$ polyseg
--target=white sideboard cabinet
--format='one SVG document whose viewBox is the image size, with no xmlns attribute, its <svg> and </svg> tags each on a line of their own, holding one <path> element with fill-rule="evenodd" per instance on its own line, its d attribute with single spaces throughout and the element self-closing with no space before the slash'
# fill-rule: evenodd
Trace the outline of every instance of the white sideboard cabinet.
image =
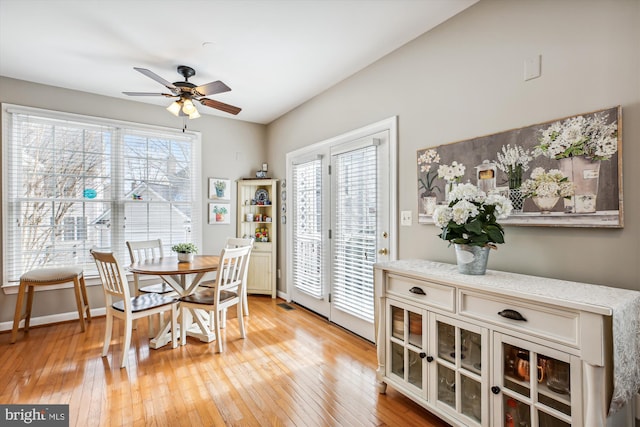
<svg viewBox="0 0 640 427">
<path fill-rule="evenodd" d="M 640 378 L 614 382 L 627 384 L 613 386 L 615 375 L 637 375 L 640 361 L 640 292 L 488 270 L 484 276 L 459 275 L 455 265 L 419 260 L 402 260 L 375 264 L 376 339 L 379 365 L 377 372 L 381 394 L 390 385 L 452 425 L 504 427 L 626 426 L 633 422 L 633 383 L 637 390 Z M 613 406 L 622 406 L 626 416 L 607 417 L 613 397 Z M 626 349 L 616 348 L 614 342 L 629 341 Z M 635 326 L 624 328 L 618 324 Z"/>
</svg>

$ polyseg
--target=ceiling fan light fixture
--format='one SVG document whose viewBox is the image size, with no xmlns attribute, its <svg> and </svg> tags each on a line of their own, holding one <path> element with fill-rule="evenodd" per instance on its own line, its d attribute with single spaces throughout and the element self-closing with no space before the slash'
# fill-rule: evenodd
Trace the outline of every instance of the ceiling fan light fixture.
<svg viewBox="0 0 640 427">
<path fill-rule="evenodd" d="M 191 100 L 191 99 L 186 98 L 183 102 L 182 110 L 185 114 L 190 115 L 197 111 L 195 106 Z"/>
<path fill-rule="evenodd" d="M 179 114 L 182 108 L 181 102 L 177 101 L 174 101 L 168 108 L 167 106 L 167 110 L 176 116 L 179 116 Z"/>
<path fill-rule="evenodd" d="M 202 117 L 201 116 L 197 110 L 197 109 L 194 108 L 194 112 L 190 114 L 189 115 L 189 119 L 196 119 L 200 117 Z"/>
</svg>

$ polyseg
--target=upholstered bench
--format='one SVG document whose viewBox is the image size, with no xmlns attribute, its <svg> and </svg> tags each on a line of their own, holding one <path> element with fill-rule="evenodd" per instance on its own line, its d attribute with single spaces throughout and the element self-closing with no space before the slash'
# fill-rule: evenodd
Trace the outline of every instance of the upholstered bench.
<svg viewBox="0 0 640 427">
<path fill-rule="evenodd" d="M 35 269 L 25 273 L 20 278 L 20 283 L 15 312 L 12 332 L 11 343 L 15 343 L 19 327 L 20 322 L 24 317 L 25 321 L 24 329 L 27 333 L 29 326 L 32 306 L 35 290 L 34 288 L 38 286 L 46 286 L 73 282 L 78 313 L 82 332 L 85 332 L 85 326 L 84 313 L 86 312 L 87 321 L 91 320 L 90 310 L 87 297 L 86 286 L 83 274 L 83 269 L 79 267 L 58 267 L 56 268 L 47 268 Z M 27 303 L 25 315 L 22 315 L 22 309 L 25 291 L 27 294 Z"/>
</svg>

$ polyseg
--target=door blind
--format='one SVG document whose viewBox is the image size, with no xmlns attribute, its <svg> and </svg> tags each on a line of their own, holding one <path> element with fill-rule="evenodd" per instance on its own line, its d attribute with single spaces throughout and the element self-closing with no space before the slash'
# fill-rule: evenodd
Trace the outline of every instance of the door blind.
<svg viewBox="0 0 640 427">
<path fill-rule="evenodd" d="M 332 302 L 336 308 L 368 321 L 373 321 L 373 265 L 375 261 L 377 214 L 377 150 L 375 145 L 362 148 L 333 156 L 335 191 L 334 197 L 333 276 Z"/>
<path fill-rule="evenodd" d="M 299 290 L 319 299 L 323 296 L 322 282 L 323 278 L 322 247 L 322 191 L 321 160 L 317 159 L 307 162 L 293 165 L 292 175 L 293 179 L 292 193 L 293 210 L 293 250 L 292 256 L 293 284 Z"/>
</svg>

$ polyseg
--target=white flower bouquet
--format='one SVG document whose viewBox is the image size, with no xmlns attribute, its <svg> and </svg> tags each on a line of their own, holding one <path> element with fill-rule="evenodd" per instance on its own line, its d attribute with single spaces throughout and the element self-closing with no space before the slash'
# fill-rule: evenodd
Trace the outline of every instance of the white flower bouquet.
<svg viewBox="0 0 640 427">
<path fill-rule="evenodd" d="M 457 162 L 458 161 L 453 161 L 451 165 L 447 165 L 443 164 L 439 166 L 438 171 L 438 177 L 444 179 L 449 182 L 460 182 L 460 180 L 464 175 L 466 169 L 465 165 Z"/>
<path fill-rule="evenodd" d="M 544 155 L 553 159 L 560 159 L 575 156 L 584 156 L 591 160 L 609 160 L 617 151 L 617 125 L 615 121 L 607 125 L 608 113 L 598 113 L 587 118 L 583 116 L 572 117 L 561 122 L 555 122 L 547 128 L 540 131 L 539 145 L 535 147 L 534 156 Z"/>
<path fill-rule="evenodd" d="M 574 195 L 574 185 L 559 169 L 552 169 L 547 172 L 541 167 L 533 169 L 530 178 L 522 183 L 521 190 L 525 197 L 537 197 L 541 198 L 552 197 L 556 197 L 569 198 Z"/>
<path fill-rule="evenodd" d="M 509 189 L 515 189 L 520 188 L 522 181 L 522 174 L 529 169 L 529 163 L 533 158 L 530 152 L 522 147 L 517 145 L 512 146 L 508 143 L 505 147 L 503 144 L 501 151 L 496 154 L 498 159 L 497 168 L 506 173 L 509 179 Z"/>
</svg>

